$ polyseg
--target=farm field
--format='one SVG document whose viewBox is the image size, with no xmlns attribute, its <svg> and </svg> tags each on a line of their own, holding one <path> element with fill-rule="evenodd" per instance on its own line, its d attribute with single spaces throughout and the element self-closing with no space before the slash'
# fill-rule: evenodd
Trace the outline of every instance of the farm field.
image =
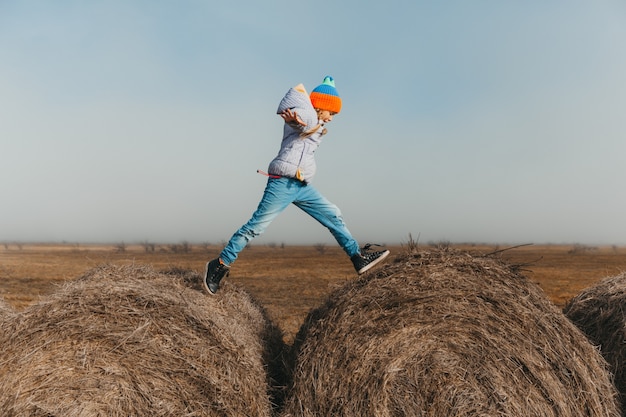
<svg viewBox="0 0 626 417">
<path fill-rule="evenodd" d="M 190 269 L 202 274 L 206 261 L 216 257 L 221 249 L 220 245 L 157 245 L 149 248 L 139 245 L 5 244 L 0 250 L 0 294 L 6 302 L 18 310 L 22 309 L 55 290 L 66 281 L 81 277 L 86 271 L 103 264 L 148 264 L 159 270 L 174 268 Z M 243 288 L 257 299 L 267 311 L 270 317 L 284 332 L 285 342 L 291 342 L 309 310 L 318 306 L 337 285 L 356 277 L 350 261 L 340 248 L 332 245 L 291 246 L 257 245 L 245 249 L 231 271 L 229 281 Z M 626 269 L 626 248 L 613 246 L 592 247 L 581 245 L 529 245 L 509 248 L 505 245 L 451 244 L 451 247 L 479 255 L 499 251 L 497 255 L 511 264 L 522 265 L 522 272 L 532 281 L 538 283 L 551 301 L 560 308 L 573 296 L 604 277 L 617 275 Z M 395 256 L 407 250 L 406 246 L 390 246 L 392 253 L 387 263 L 394 261 Z M 433 249 L 427 245 L 418 245 L 419 252 Z"/>
</svg>

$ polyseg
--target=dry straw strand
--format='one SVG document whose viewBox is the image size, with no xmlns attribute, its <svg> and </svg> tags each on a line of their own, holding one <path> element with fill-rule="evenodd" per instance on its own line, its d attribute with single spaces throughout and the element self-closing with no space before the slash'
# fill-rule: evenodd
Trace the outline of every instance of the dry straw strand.
<svg viewBox="0 0 626 417">
<path fill-rule="evenodd" d="M 343 285 L 331 294 L 324 304 L 310 313 L 300 330 L 293 346 L 291 364 L 293 384 L 287 396 L 281 416 L 426 416 L 571 417 L 590 416 L 615 417 L 619 415 L 615 389 L 611 383 L 606 363 L 585 337 L 545 296 L 540 288 L 499 259 L 475 255 L 446 248 L 429 252 L 409 252 L 375 272 Z"/>
<path fill-rule="evenodd" d="M 11 315 L 15 312 L 14 311 L 10 305 L 6 302 L 4 298 L 0 296 L 0 317 L 3 317 Z"/>
<path fill-rule="evenodd" d="M 3 297 L 0 297 L 0 322 L 15 322 L 16 311 L 7 303 Z M 0 325 L 0 339 L 3 334 L 8 334 L 12 333 L 14 325 Z M 2 374 L 0 369 L 0 371 L 0 377 Z"/>
</svg>

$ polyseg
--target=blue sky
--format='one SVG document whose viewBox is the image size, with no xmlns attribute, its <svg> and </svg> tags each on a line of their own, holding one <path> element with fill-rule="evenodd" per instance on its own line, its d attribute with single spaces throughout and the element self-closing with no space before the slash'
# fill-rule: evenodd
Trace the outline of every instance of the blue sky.
<svg viewBox="0 0 626 417">
<path fill-rule="evenodd" d="M 255 172 L 266 167 L 279 149 L 283 122 L 274 112 L 286 89 L 301 82 L 310 90 L 331 74 L 343 99 L 343 110 L 328 127 L 329 131 L 317 153 L 318 172 L 313 185 L 340 207 L 350 229 L 359 242 L 403 243 L 410 234 L 419 241 L 626 244 L 626 195 L 623 184 L 626 177 L 626 4 L 621 1 L 390 1 L 386 2 L 332 1 L 28 1 L 0 0 L 0 241 L 137 242 L 223 242 L 252 215 L 267 180 Z M 255 243 L 332 243 L 330 233 L 295 207 L 289 207 Z"/>
</svg>

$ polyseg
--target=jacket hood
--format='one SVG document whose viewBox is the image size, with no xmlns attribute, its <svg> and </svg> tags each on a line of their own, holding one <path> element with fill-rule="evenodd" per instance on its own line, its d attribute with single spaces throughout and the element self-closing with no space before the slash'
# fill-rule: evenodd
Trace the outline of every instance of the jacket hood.
<svg viewBox="0 0 626 417">
<path fill-rule="evenodd" d="M 276 113 L 278 114 L 288 109 L 298 108 L 306 111 L 307 112 L 311 111 L 315 112 L 313 106 L 309 97 L 307 93 L 299 91 L 294 88 L 290 88 L 280 102 Z"/>
</svg>

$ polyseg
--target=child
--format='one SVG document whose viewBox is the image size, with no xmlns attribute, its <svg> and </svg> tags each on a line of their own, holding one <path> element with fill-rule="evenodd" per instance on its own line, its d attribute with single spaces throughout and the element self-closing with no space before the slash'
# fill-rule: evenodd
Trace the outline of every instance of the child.
<svg viewBox="0 0 626 417">
<path fill-rule="evenodd" d="M 340 209 L 322 196 L 310 183 L 316 171 L 314 153 L 327 131 L 324 125 L 332 121 L 333 117 L 340 111 L 342 103 L 337 91 L 332 77 L 326 76 L 322 84 L 313 90 L 309 98 L 303 84 L 290 88 L 280 103 L 277 112 L 285 121 L 282 141 L 279 153 L 269 164 L 267 185 L 258 207 L 248 222 L 235 232 L 219 257 L 207 263 L 204 279 L 204 286 L 211 294 L 215 294 L 219 288 L 220 281 L 229 274 L 230 267 L 248 242 L 265 231 L 269 225 L 291 202 L 327 227 L 336 240 L 350 258 L 358 274 L 364 273 L 389 255 L 389 251 L 368 251 L 370 245 L 366 245 L 362 251 L 344 223 Z"/>
</svg>

